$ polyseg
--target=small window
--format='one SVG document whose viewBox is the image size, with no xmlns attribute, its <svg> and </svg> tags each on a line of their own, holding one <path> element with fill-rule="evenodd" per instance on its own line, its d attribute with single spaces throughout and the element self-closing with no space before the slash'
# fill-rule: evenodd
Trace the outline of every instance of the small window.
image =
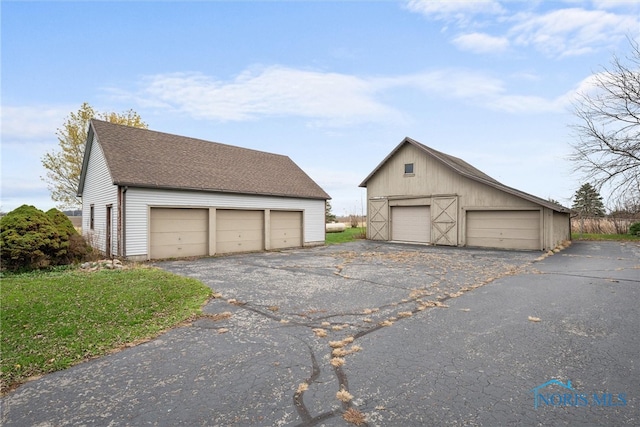
<svg viewBox="0 0 640 427">
<path fill-rule="evenodd" d="M 413 175 L 414 173 L 414 164 L 412 163 L 408 163 L 404 165 L 404 174 L 407 175 Z"/>
<path fill-rule="evenodd" d="M 91 205 L 90 208 L 90 216 L 89 220 L 90 224 L 90 230 L 94 230 L 94 205 Z"/>
</svg>

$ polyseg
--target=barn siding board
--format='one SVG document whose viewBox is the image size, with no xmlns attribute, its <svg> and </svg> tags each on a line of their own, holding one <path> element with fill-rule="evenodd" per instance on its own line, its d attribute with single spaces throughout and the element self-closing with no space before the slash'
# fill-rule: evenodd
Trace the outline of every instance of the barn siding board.
<svg viewBox="0 0 640 427">
<path fill-rule="evenodd" d="M 303 212 L 303 237 L 305 245 L 318 244 L 324 243 L 325 233 L 324 223 L 325 207 L 325 200 L 303 199 L 222 193 L 134 188 L 129 188 L 127 192 L 126 215 L 127 257 L 144 259 L 148 253 L 149 232 L 148 225 L 149 211 L 151 207 L 196 207 L 262 210 L 266 209 L 287 210 L 297 210 Z"/>
<path fill-rule="evenodd" d="M 95 137 L 91 143 L 88 167 L 85 179 L 85 186 L 82 198 L 83 206 L 82 234 L 99 250 L 106 253 L 106 217 L 107 205 L 112 205 L 111 218 L 111 254 L 117 254 L 118 241 L 117 224 L 118 201 L 117 192 L 117 187 L 113 184 L 103 152 Z M 94 230 L 90 229 L 90 205 L 94 205 Z"/>
</svg>

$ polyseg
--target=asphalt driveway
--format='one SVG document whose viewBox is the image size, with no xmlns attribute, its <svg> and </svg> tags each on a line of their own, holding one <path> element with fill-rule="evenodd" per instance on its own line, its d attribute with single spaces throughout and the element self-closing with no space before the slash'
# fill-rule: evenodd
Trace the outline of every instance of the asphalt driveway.
<svg viewBox="0 0 640 427">
<path fill-rule="evenodd" d="M 117 425 L 316 425 L 339 426 L 362 422 L 368 425 L 638 425 L 640 421 L 640 309 L 640 244 L 577 242 L 562 252 L 543 258 L 537 252 L 514 252 L 399 245 L 362 241 L 329 247 L 159 263 L 161 268 L 200 279 L 219 294 L 204 308 L 205 316 L 149 342 L 33 381 L 2 398 L 1 421 L 6 426 Z"/>
</svg>

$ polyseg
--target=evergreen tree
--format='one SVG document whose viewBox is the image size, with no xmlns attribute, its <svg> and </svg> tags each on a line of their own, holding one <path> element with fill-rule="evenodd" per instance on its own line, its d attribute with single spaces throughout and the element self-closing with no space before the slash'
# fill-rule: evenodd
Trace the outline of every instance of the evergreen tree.
<svg viewBox="0 0 640 427">
<path fill-rule="evenodd" d="M 325 218 L 325 222 L 328 223 L 335 222 L 336 220 L 336 215 L 332 213 L 332 208 L 331 204 L 327 199 L 326 203 Z"/>
<path fill-rule="evenodd" d="M 581 186 L 575 193 L 572 209 L 577 212 L 580 217 L 601 217 L 605 215 L 605 209 L 602 198 L 594 186 L 588 183 Z"/>
</svg>

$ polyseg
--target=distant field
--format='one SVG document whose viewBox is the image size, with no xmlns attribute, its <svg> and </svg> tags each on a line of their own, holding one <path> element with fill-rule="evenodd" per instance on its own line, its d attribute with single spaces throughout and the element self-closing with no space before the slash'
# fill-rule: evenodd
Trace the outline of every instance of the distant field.
<svg viewBox="0 0 640 427">
<path fill-rule="evenodd" d="M 621 219 L 603 218 L 587 218 L 583 219 L 577 218 L 573 218 L 571 222 L 572 234 L 597 234 L 624 235 L 628 233 L 630 225 L 640 220 Z"/>
</svg>

